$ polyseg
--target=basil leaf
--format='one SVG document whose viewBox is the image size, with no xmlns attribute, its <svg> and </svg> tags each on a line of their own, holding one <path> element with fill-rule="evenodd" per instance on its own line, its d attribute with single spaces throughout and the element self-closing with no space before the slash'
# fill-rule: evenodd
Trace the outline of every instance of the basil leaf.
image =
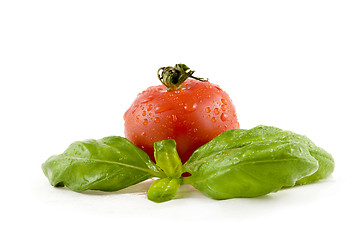
<svg viewBox="0 0 360 240">
<path fill-rule="evenodd" d="M 185 165 L 189 164 L 191 162 L 195 159 L 203 158 L 210 154 L 218 152 L 227 149 L 237 148 L 245 146 L 257 141 L 262 141 L 272 136 L 277 133 L 283 131 L 280 129 L 275 127 L 263 126 L 261 125 L 249 130 L 239 129 L 234 129 L 228 130 L 222 133 L 207 143 L 198 148 L 191 156 Z"/>
<path fill-rule="evenodd" d="M 290 131 L 284 131 L 276 127 L 260 125 L 249 130 L 237 129 L 227 130 L 206 144 L 197 149 L 192 155 L 184 166 L 185 167 L 193 161 L 197 159 L 202 158 L 225 149 L 229 149 L 243 147 L 256 142 L 260 142 L 266 140 L 268 141 L 272 140 L 276 141 L 277 140 L 300 142 L 304 144 L 312 156 L 318 161 L 319 167 L 317 171 L 311 175 L 299 180 L 296 184 L 298 185 L 311 183 L 327 177 L 334 171 L 334 160 L 332 156 L 322 148 L 318 147 L 309 139 L 306 136 L 300 135 Z"/>
<path fill-rule="evenodd" d="M 172 140 L 165 140 L 157 142 L 154 143 L 154 156 L 156 163 L 156 165 L 160 167 L 168 177 L 174 178 L 178 178 L 181 176 L 182 172 L 182 163 L 176 149 L 176 144 L 175 140 L 170 139 Z"/>
<path fill-rule="evenodd" d="M 150 187 L 147 194 L 148 199 L 154 202 L 158 203 L 167 201 L 172 200 L 175 196 L 181 183 L 180 179 L 178 178 L 161 178 L 163 179 L 158 179 L 154 181 L 152 185 Z"/>
<path fill-rule="evenodd" d="M 191 161 L 186 163 L 186 168 L 192 175 L 184 179 L 184 183 L 189 183 L 205 194 L 215 199 L 225 199 L 239 197 L 255 197 L 278 191 L 283 187 L 293 186 L 296 181 L 315 172 L 318 168 L 318 162 L 312 157 L 304 144 L 296 142 L 273 140 L 255 142 L 243 147 L 225 149 L 209 154 L 202 158 L 192 158 Z"/>
<path fill-rule="evenodd" d="M 58 187 L 65 186 L 74 191 L 94 190 L 111 191 L 115 191 L 143 181 L 152 177 L 163 177 L 164 175 L 161 171 L 150 159 L 148 155 L 125 138 L 116 136 L 112 136 L 97 140 L 93 140 L 79 141 L 72 143 L 64 153 L 50 157 L 46 162 L 41 165 L 44 173 L 49 180 L 51 185 Z"/>
<path fill-rule="evenodd" d="M 313 157 L 318 161 L 319 167 L 317 171 L 313 174 L 309 176 L 303 178 L 296 182 L 296 185 L 300 185 L 312 183 L 321 179 L 328 177 L 334 170 L 335 163 L 332 155 L 327 152 L 323 149 L 315 145 L 310 139 L 303 135 L 300 135 L 290 131 L 282 131 L 272 136 L 272 139 L 282 140 L 289 141 L 295 141 L 302 142 L 307 148 L 312 157 Z"/>
</svg>

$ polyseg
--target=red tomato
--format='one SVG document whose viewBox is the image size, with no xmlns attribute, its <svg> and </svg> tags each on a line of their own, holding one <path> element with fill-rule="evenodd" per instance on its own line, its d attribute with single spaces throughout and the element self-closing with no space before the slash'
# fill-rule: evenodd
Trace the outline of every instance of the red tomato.
<svg viewBox="0 0 360 240">
<path fill-rule="evenodd" d="M 187 79 L 180 90 L 169 90 L 163 85 L 150 87 L 138 95 L 134 102 L 124 115 L 125 125 L 125 137 L 143 150 L 154 160 L 154 142 L 169 139 L 175 139 L 178 153 L 183 163 L 186 162 L 191 155 L 197 148 L 211 140 L 224 131 L 240 127 L 237 118 L 235 108 L 227 93 L 215 85 L 209 82 L 202 82 L 191 79 Z"/>
<path fill-rule="evenodd" d="M 237 118 L 235 108 L 227 93 L 226 93 L 217 86 L 208 82 L 200 82 L 196 80 L 188 79 L 184 84 L 182 89 L 169 91 L 163 85 L 150 87 L 138 95 L 134 102 L 124 115 L 125 125 L 125 137 L 147 153 L 153 160 L 154 150 L 153 148 L 154 142 L 167 139 L 172 139 L 176 140 L 178 153 L 183 163 L 189 158 L 193 151 L 226 130 L 239 128 L 239 124 Z"/>
</svg>

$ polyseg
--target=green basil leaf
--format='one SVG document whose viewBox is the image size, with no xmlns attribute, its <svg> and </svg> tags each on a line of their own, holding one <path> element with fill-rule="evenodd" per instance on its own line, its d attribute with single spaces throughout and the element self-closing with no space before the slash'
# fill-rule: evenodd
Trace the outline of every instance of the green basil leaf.
<svg viewBox="0 0 360 240">
<path fill-rule="evenodd" d="M 310 139 L 303 135 L 300 135 L 290 131 L 282 131 L 272 136 L 272 139 L 282 140 L 289 141 L 295 141 L 302 142 L 307 148 L 312 157 L 313 157 L 318 161 L 319 167 L 317 171 L 313 174 L 309 176 L 303 178 L 296 182 L 296 185 L 300 185 L 312 183 L 321 179 L 327 178 L 334 171 L 335 163 L 333 158 L 331 154 L 327 152 L 323 149 L 315 145 Z"/>
<path fill-rule="evenodd" d="M 182 172 L 182 163 L 176 149 L 176 144 L 175 140 L 162 140 L 164 141 L 155 142 L 154 145 L 154 156 L 156 163 L 164 172 L 168 177 L 173 178 L 178 178 L 181 176 Z"/>
<path fill-rule="evenodd" d="M 312 156 L 318 161 L 319 167 L 315 173 L 300 180 L 296 183 L 297 185 L 311 183 L 329 176 L 334 170 L 334 160 L 332 156 L 322 148 L 318 147 L 309 139 L 306 136 L 300 135 L 290 131 L 284 131 L 275 127 L 259 125 L 259 126 L 248 130 L 236 129 L 229 130 L 224 132 L 206 144 L 197 149 L 192 155 L 184 166 L 185 170 L 189 164 L 190 165 L 192 161 L 203 158 L 209 155 L 225 149 L 230 149 L 243 147 L 256 142 L 275 140 L 273 141 L 279 140 L 296 142 L 300 142 L 304 144 Z"/>
<path fill-rule="evenodd" d="M 158 179 L 153 182 L 148 191 L 147 196 L 149 200 L 159 203 L 171 200 L 175 197 L 179 187 L 182 181 L 178 178 L 161 178 L 163 179 Z"/>
<path fill-rule="evenodd" d="M 50 157 L 46 162 L 41 165 L 44 173 L 49 180 L 51 185 L 56 186 L 65 186 L 74 191 L 94 190 L 111 191 L 115 191 L 143 181 L 152 177 L 163 177 L 164 175 L 161 171 L 150 159 L 148 155 L 125 138 L 116 136 L 112 136 L 97 140 L 93 140 L 79 141 L 72 143 L 64 153 Z"/>
<path fill-rule="evenodd" d="M 242 147 L 258 141 L 262 141 L 272 136 L 277 133 L 283 131 L 280 129 L 275 127 L 263 126 L 261 125 L 249 130 L 239 129 L 234 129 L 228 130 L 222 133 L 213 139 L 209 142 L 203 145 L 196 150 L 185 164 L 186 165 L 197 159 L 202 158 L 214 153 L 221 151 L 225 149 L 229 149 Z"/>
<path fill-rule="evenodd" d="M 242 147 L 226 149 L 209 154 L 202 158 L 192 158 L 190 163 L 186 163 L 186 168 L 192 175 L 184 179 L 184 183 L 189 183 L 205 194 L 215 199 L 225 199 L 239 197 L 255 197 L 278 191 L 283 187 L 293 186 L 297 180 L 314 173 L 318 168 L 318 163 L 310 154 L 306 146 L 302 143 L 276 140 L 269 140 L 255 142 Z"/>
</svg>

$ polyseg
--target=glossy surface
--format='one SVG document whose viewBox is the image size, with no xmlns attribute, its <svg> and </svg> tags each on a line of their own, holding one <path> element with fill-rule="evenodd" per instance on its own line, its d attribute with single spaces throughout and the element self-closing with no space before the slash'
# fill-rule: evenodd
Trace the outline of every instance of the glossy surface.
<svg viewBox="0 0 360 240">
<path fill-rule="evenodd" d="M 334 161 L 330 154 L 324 150 L 315 146 L 308 138 L 288 131 L 283 131 L 279 128 L 263 126 L 259 126 L 249 130 L 243 130 L 237 129 L 226 131 L 208 143 L 196 150 L 189 160 L 183 167 L 184 171 L 189 171 L 193 176 L 184 179 L 184 182 L 189 183 L 210 197 L 217 199 L 224 199 L 238 197 L 254 197 L 263 195 L 277 191 L 284 187 L 288 187 L 298 184 L 310 183 L 326 177 L 330 175 L 334 168 Z"/>
<path fill-rule="evenodd" d="M 176 148 L 176 144 L 174 140 L 164 140 L 162 141 L 156 142 L 154 145 L 154 149 L 155 149 L 154 153 L 156 165 L 160 167 L 163 170 L 167 177 L 174 178 L 178 178 L 181 176 L 182 172 L 182 164 L 177 152 Z"/>
<path fill-rule="evenodd" d="M 176 194 L 181 183 L 182 165 L 181 161 L 176 150 L 176 144 L 174 140 L 165 140 L 154 143 L 155 152 L 154 153 L 156 164 L 165 173 L 166 177 L 154 181 L 150 187 L 147 195 L 149 200 L 156 202 L 163 202 L 168 201 L 174 198 Z"/>
<path fill-rule="evenodd" d="M 235 129 L 227 131 L 215 138 L 210 142 L 202 146 L 196 150 L 189 160 L 191 162 L 222 150 L 241 147 L 257 142 L 267 140 L 271 140 L 275 141 L 278 140 L 299 142 L 305 145 L 312 157 L 313 157 L 319 162 L 319 168 L 315 173 L 298 181 L 297 184 L 307 184 L 328 177 L 334 170 L 334 165 L 335 165 L 333 157 L 325 150 L 317 146 L 307 137 L 290 131 L 286 131 L 275 127 L 261 125 L 248 130 L 240 129 Z"/>
<path fill-rule="evenodd" d="M 150 159 L 147 154 L 138 148 L 125 138 L 113 136 L 115 137 L 108 137 L 98 140 L 92 140 L 80 141 L 72 143 L 64 153 L 50 157 L 42 166 L 44 173 L 49 180 L 51 185 L 58 187 L 65 186 L 74 191 L 94 190 L 111 191 L 116 191 L 143 181 L 152 177 L 162 177 L 163 173 L 155 165 Z"/>
<path fill-rule="evenodd" d="M 238 148 L 224 150 L 193 162 L 188 167 L 189 171 L 192 175 L 189 179 L 193 186 L 205 194 L 215 199 L 224 199 L 240 197 L 255 197 L 260 196 L 277 191 L 283 187 L 289 187 L 294 185 L 296 181 L 315 172 L 318 168 L 318 163 L 308 152 L 305 146 L 299 143 L 295 143 L 280 141 L 267 141 L 252 144 Z"/>
<path fill-rule="evenodd" d="M 147 194 L 148 199 L 154 202 L 158 203 L 167 201 L 171 200 L 175 197 L 181 182 L 180 183 L 180 179 L 176 178 L 161 178 L 163 179 L 158 179 L 154 181 L 152 185 L 150 187 Z"/>
<path fill-rule="evenodd" d="M 223 132 L 230 129 L 239 128 L 239 124 L 237 118 L 235 108 L 227 93 L 226 93 L 217 86 L 208 82 L 200 82 L 196 80 L 189 79 L 185 81 L 181 90 L 168 91 L 164 85 L 150 87 L 138 95 L 134 102 L 124 115 L 125 125 L 125 137 L 149 154 L 154 161 L 153 154 L 154 150 L 153 146 L 155 142 L 163 140 L 172 139 L 176 140 L 178 153 L 183 163 L 187 161 L 190 156 L 197 148 L 206 143 Z"/>
</svg>

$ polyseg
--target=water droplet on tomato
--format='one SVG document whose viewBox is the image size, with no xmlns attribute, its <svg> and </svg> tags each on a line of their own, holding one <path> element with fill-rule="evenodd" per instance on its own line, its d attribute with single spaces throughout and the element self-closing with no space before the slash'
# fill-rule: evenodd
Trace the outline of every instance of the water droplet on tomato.
<svg viewBox="0 0 360 240">
<path fill-rule="evenodd" d="M 207 113 L 210 113 L 211 111 L 210 107 L 206 107 L 205 110 Z"/>
<path fill-rule="evenodd" d="M 215 117 L 212 117 L 211 121 L 213 122 L 217 122 L 216 121 Z"/>
<path fill-rule="evenodd" d="M 146 115 L 146 111 L 143 111 L 142 114 L 144 117 Z"/>
<path fill-rule="evenodd" d="M 147 125 L 148 123 L 148 119 L 144 119 L 143 121 L 143 125 Z"/>
<path fill-rule="evenodd" d="M 157 106 L 155 110 L 155 113 L 159 113 L 167 111 L 171 109 L 171 106 L 167 104 L 162 104 L 164 105 Z"/>
<path fill-rule="evenodd" d="M 221 91 L 222 89 L 217 85 L 215 85 L 215 88 Z"/>
<path fill-rule="evenodd" d="M 220 117 L 220 118 L 222 121 L 226 121 L 228 116 L 226 115 L 228 114 L 222 113 Z"/>
<path fill-rule="evenodd" d="M 216 108 L 215 107 L 214 112 L 217 116 L 219 114 L 219 110 L 220 109 Z"/>
<path fill-rule="evenodd" d="M 132 112 L 133 115 L 137 109 L 139 106 L 140 105 L 135 104 L 137 105 L 134 105 Z"/>
<path fill-rule="evenodd" d="M 221 107 L 222 111 L 226 111 L 226 109 L 225 105 L 221 105 Z"/>
<path fill-rule="evenodd" d="M 185 104 L 184 109 L 186 110 L 184 111 L 192 112 L 196 110 L 197 104 L 195 103 L 191 104 Z"/>
<path fill-rule="evenodd" d="M 153 107 L 151 104 L 149 105 L 147 110 L 150 111 Z"/>
<path fill-rule="evenodd" d="M 198 130 L 199 129 L 195 128 L 194 127 L 193 132 L 197 132 Z"/>
<path fill-rule="evenodd" d="M 140 102 L 142 103 L 146 103 L 154 99 L 155 98 L 151 95 L 147 97 Z"/>
<path fill-rule="evenodd" d="M 173 114 L 172 113 L 172 118 L 175 123 L 177 120 L 177 116 Z"/>
<path fill-rule="evenodd" d="M 224 105 L 228 105 L 226 104 L 228 103 L 226 99 L 221 99 L 221 101 Z"/>
<path fill-rule="evenodd" d="M 157 123 L 161 122 L 159 121 L 161 120 L 157 117 L 156 116 L 154 121 Z"/>
</svg>

